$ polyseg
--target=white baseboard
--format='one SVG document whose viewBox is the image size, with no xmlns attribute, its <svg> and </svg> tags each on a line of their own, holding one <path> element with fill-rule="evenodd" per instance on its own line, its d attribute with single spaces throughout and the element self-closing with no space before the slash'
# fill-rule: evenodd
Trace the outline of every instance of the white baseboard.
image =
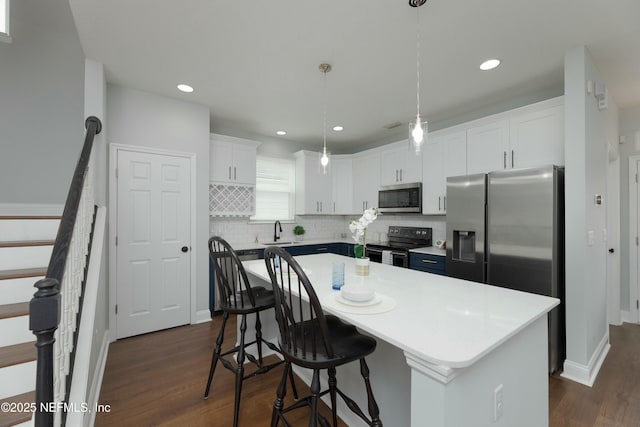
<svg viewBox="0 0 640 427">
<path fill-rule="evenodd" d="M 205 310 L 200 310 L 196 311 L 195 321 L 194 324 L 206 323 L 211 321 L 211 314 L 208 308 Z"/>
<path fill-rule="evenodd" d="M 620 313 L 622 322 L 625 323 L 638 323 L 633 318 L 631 313 L 632 312 L 628 311 L 621 310 Z"/>
<path fill-rule="evenodd" d="M 566 378 L 591 387 L 595 381 L 598 373 L 610 349 L 609 338 L 609 334 L 607 332 L 597 347 L 590 359 L 587 365 L 580 364 L 569 360 L 565 360 L 563 370 L 562 377 Z"/>
<path fill-rule="evenodd" d="M 60 204 L 37 204 L 15 203 L 0 203 L 0 216 L 61 216 L 63 211 L 64 205 Z"/>
<path fill-rule="evenodd" d="M 93 379 L 88 392 L 88 404 L 90 408 L 96 408 L 99 402 L 99 398 L 107 359 L 110 340 L 109 339 L 110 334 L 107 329 L 104 334 Z M 85 417 L 84 422 L 84 426 L 88 426 L 93 427 L 95 422 L 96 412 L 92 410 L 89 415 L 89 417 Z"/>
</svg>

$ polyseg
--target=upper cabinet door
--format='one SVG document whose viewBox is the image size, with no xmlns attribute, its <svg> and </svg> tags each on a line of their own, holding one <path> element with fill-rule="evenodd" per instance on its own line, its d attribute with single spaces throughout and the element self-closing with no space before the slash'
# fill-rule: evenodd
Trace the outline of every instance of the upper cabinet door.
<svg viewBox="0 0 640 427">
<path fill-rule="evenodd" d="M 359 213 L 368 208 L 378 207 L 378 193 L 381 183 L 381 166 L 379 153 L 369 153 L 362 155 L 355 155 L 353 159 L 353 202 L 352 213 Z"/>
<path fill-rule="evenodd" d="M 467 130 L 467 174 L 473 174 L 505 169 L 510 167 L 509 156 L 509 121 L 505 120 L 501 120 L 490 124 L 471 128 Z"/>
<path fill-rule="evenodd" d="M 522 114 L 514 117 L 510 120 L 510 144 L 509 163 L 512 168 L 523 168 L 540 166 L 549 164 L 564 165 L 564 106 L 557 106 L 540 111 Z"/>
<path fill-rule="evenodd" d="M 219 182 L 232 182 L 232 165 L 233 147 L 231 143 L 221 142 L 212 142 L 210 148 L 210 181 Z"/>
<path fill-rule="evenodd" d="M 443 148 L 444 144 L 441 143 L 441 138 L 433 138 L 429 143 L 423 146 L 423 184 L 422 188 L 423 194 L 423 205 L 422 214 L 444 214 L 443 205 L 444 185 L 445 179 L 443 157 Z"/>
<path fill-rule="evenodd" d="M 233 169 L 232 174 L 234 182 L 240 183 L 251 184 L 256 184 L 256 149 L 248 146 L 236 145 L 233 152 Z"/>
<path fill-rule="evenodd" d="M 296 214 L 300 215 L 305 214 L 331 214 L 333 209 L 332 202 L 332 162 L 330 162 L 325 175 L 320 164 L 320 153 L 305 151 L 300 151 L 295 153 L 296 159 Z"/>
<path fill-rule="evenodd" d="M 381 177 L 381 185 L 392 185 L 406 183 L 418 182 L 422 181 L 422 153 L 416 154 L 414 150 L 409 149 L 408 144 L 393 144 L 394 147 L 388 149 L 382 152 L 380 165 Z"/>
<path fill-rule="evenodd" d="M 221 183 L 256 185 L 256 157 L 257 145 L 251 145 L 222 141 L 211 141 L 210 148 L 210 181 Z"/>
<path fill-rule="evenodd" d="M 423 214 L 446 214 L 446 178 L 452 176 L 465 175 L 467 155 L 466 150 L 466 130 L 448 133 L 440 133 L 429 142 L 423 149 Z"/>
<path fill-rule="evenodd" d="M 332 165 L 332 199 L 331 213 L 336 214 L 342 214 L 344 215 L 353 213 L 353 204 L 352 171 L 352 159 L 338 159 L 334 157 L 331 159 Z"/>
</svg>

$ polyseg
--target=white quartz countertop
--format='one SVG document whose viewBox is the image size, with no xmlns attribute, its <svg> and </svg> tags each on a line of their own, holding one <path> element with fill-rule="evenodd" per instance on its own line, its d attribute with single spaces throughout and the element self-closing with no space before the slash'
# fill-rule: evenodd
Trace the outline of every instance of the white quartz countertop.
<svg viewBox="0 0 640 427">
<path fill-rule="evenodd" d="M 424 254 L 440 256 L 446 256 L 446 251 L 445 249 L 441 249 L 435 246 L 430 246 L 432 247 L 427 247 L 412 249 L 408 252 L 418 253 L 419 254 Z"/>
<path fill-rule="evenodd" d="M 345 284 L 362 279 L 378 293 L 393 298 L 397 304 L 393 310 L 379 314 L 358 314 L 348 313 L 325 306 L 326 311 L 336 315 L 364 331 L 432 364 L 453 368 L 464 368 L 473 364 L 559 304 L 559 299 L 506 289 L 438 275 L 376 263 L 370 264 L 370 275 L 364 278 L 355 275 L 354 258 L 333 254 L 303 255 L 295 258 L 308 274 L 321 303 L 334 292 L 331 287 L 332 262 L 345 262 Z M 264 260 L 244 261 L 247 272 L 269 282 Z"/>
</svg>

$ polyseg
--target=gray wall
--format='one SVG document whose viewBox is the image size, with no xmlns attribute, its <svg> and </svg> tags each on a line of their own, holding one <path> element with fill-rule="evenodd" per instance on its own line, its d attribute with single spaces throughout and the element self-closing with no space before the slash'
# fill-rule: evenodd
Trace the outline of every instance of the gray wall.
<svg viewBox="0 0 640 427">
<path fill-rule="evenodd" d="M 620 276 L 621 280 L 620 295 L 620 307 L 622 311 L 630 311 L 630 261 L 629 259 L 630 247 L 629 206 L 629 157 L 635 155 L 640 155 L 640 140 L 636 143 L 635 138 L 636 133 L 640 139 L 640 106 L 622 111 L 620 112 L 620 135 L 626 136 L 626 143 L 619 145 L 620 161 L 620 197 L 621 201 L 620 210 L 620 229 L 621 267 Z"/>
<path fill-rule="evenodd" d="M 196 240 L 192 245 L 196 259 L 197 303 L 197 310 L 208 310 L 208 286 L 209 278 L 207 245 L 209 234 L 209 207 L 208 203 L 209 163 L 209 109 L 203 106 L 142 91 L 109 84 L 107 88 L 107 131 L 108 143 L 114 143 L 157 148 L 185 152 L 196 154 Z"/>
<path fill-rule="evenodd" d="M 11 4 L 11 23 L 12 43 L 0 43 L 0 202 L 25 203 L 63 203 L 82 144 L 84 132 L 83 102 L 84 72 L 84 56 L 67 0 L 13 0 Z"/>
<path fill-rule="evenodd" d="M 606 270 L 606 243 L 603 238 L 606 222 L 605 207 L 594 205 L 594 195 L 606 193 L 606 142 L 612 126 L 617 128 L 617 123 L 611 123 L 612 115 L 606 111 L 599 111 L 594 97 L 586 93 L 586 81 L 602 81 L 585 46 L 568 51 L 565 57 L 565 155 L 566 171 L 565 178 L 566 200 L 566 308 L 567 362 L 588 374 L 599 344 L 608 336 L 606 312 L 607 305 Z M 594 244 L 588 244 L 587 234 L 591 230 L 594 234 Z M 616 109 L 614 101 L 610 100 L 609 108 Z"/>
</svg>

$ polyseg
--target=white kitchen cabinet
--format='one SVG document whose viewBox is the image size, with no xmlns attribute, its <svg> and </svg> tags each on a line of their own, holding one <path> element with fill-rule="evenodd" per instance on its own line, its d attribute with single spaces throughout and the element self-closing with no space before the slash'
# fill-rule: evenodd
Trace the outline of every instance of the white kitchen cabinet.
<svg viewBox="0 0 640 427">
<path fill-rule="evenodd" d="M 469 174 L 482 173 L 505 169 L 536 167 L 551 164 L 564 165 L 564 105 L 551 105 L 545 101 L 543 106 L 533 105 L 511 111 L 502 115 L 503 119 L 490 123 L 472 127 L 467 130 L 467 168 Z"/>
<path fill-rule="evenodd" d="M 334 155 L 331 159 L 332 196 L 332 209 L 331 213 L 344 215 L 353 213 L 353 203 L 352 172 L 352 161 L 351 157 L 339 158 Z"/>
<path fill-rule="evenodd" d="M 507 168 L 507 152 L 510 151 L 509 144 L 509 121 L 505 119 L 479 126 L 473 127 L 467 130 L 467 174 L 483 173 Z"/>
<path fill-rule="evenodd" d="M 296 215 L 313 214 L 332 214 L 332 180 L 331 176 L 332 166 L 331 160 L 325 175 L 320 164 L 320 152 L 300 151 L 294 154 L 296 161 Z"/>
<path fill-rule="evenodd" d="M 508 156 L 511 168 L 523 168 L 540 166 L 549 164 L 564 165 L 564 107 L 560 105 L 542 110 L 515 115 L 510 121 L 510 147 L 511 151 Z"/>
<path fill-rule="evenodd" d="M 218 183 L 244 184 L 255 185 L 256 181 L 256 152 L 258 143 L 250 142 L 230 142 L 212 138 L 210 149 L 210 181 Z M 231 140 L 230 136 L 224 139 Z"/>
<path fill-rule="evenodd" d="M 449 133 L 441 133 L 437 136 L 431 137 L 429 143 L 423 147 L 423 214 L 446 214 L 446 178 L 452 176 L 465 175 L 467 171 L 467 149 L 466 130 Z"/>
<path fill-rule="evenodd" d="M 355 154 L 352 161 L 353 202 L 352 213 L 362 213 L 366 208 L 378 207 L 378 193 L 380 186 L 380 161 L 381 157 L 379 152 Z"/>
<path fill-rule="evenodd" d="M 414 150 L 409 148 L 407 141 L 399 143 L 391 144 L 389 149 L 385 150 L 381 153 L 381 161 L 380 165 L 381 177 L 381 185 L 392 185 L 406 183 L 422 182 L 422 153 L 416 154 Z"/>
</svg>

